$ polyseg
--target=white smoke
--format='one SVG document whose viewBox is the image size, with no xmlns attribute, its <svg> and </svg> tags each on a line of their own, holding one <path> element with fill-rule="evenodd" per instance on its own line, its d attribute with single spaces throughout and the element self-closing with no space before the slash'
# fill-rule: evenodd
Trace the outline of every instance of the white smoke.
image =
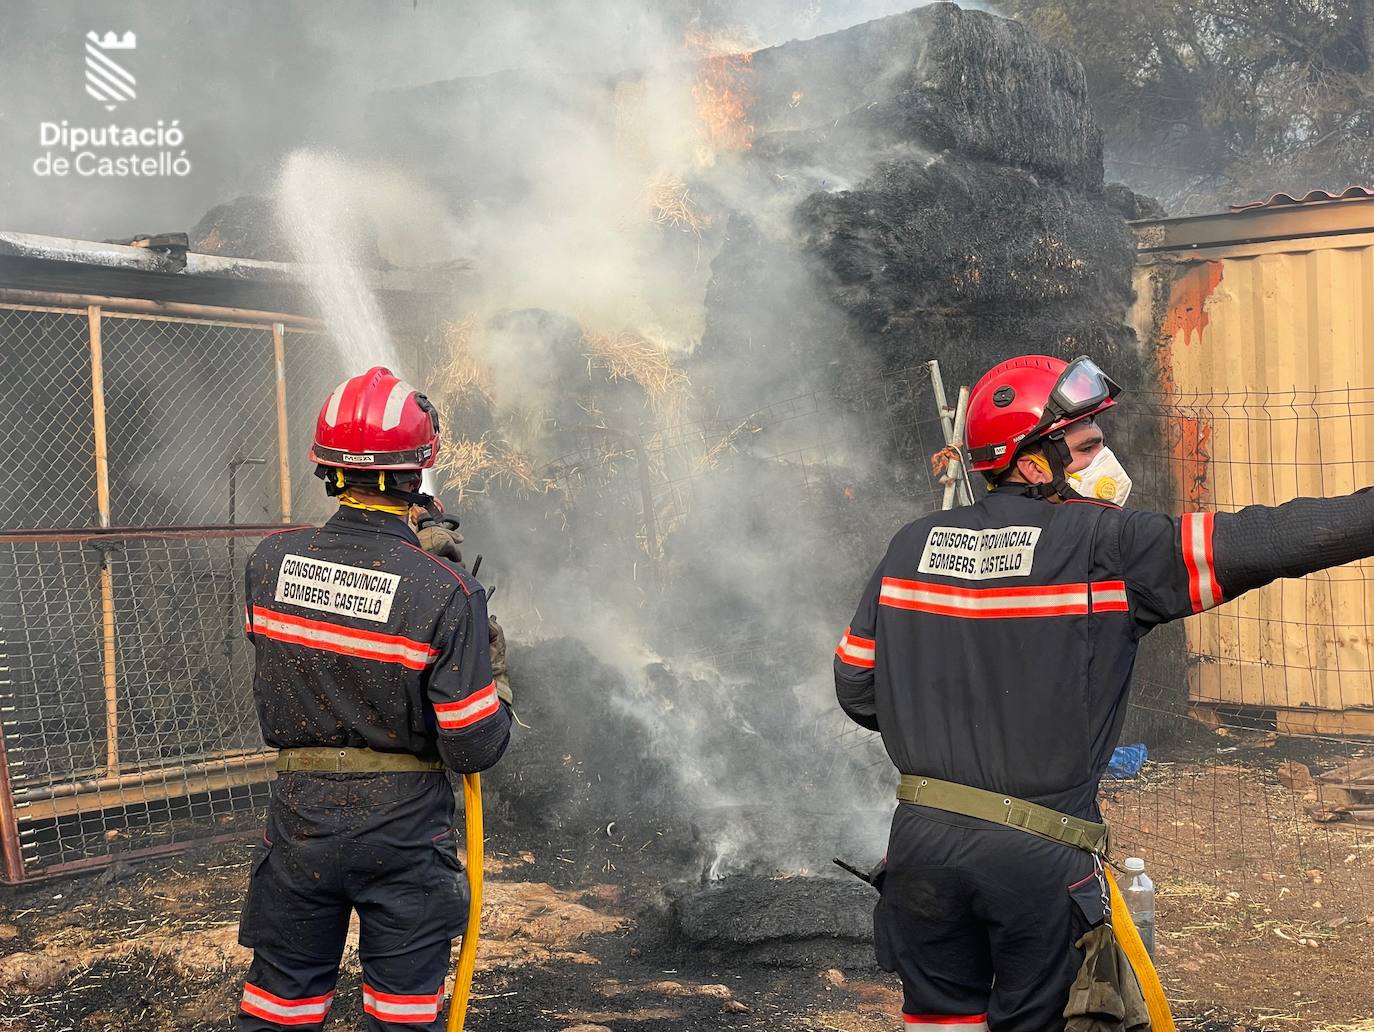
<svg viewBox="0 0 1374 1032">
<path fill-rule="evenodd" d="M 809 191 L 842 189 L 865 172 L 863 154 L 850 155 L 843 170 L 802 166 L 788 182 L 704 132 L 700 96 L 704 59 L 718 59 L 727 77 L 739 55 L 684 34 L 681 20 L 651 18 L 635 3 L 602 10 L 554 47 L 541 26 L 515 12 L 483 26 L 531 70 L 489 81 L 470 76 L 447 87 L 460 97 L 412 116 L 427 137 L 463 156 L 436 187 L 434 166 L 421 175 L 377 157 L 378 139 L 355 139 L 352 157 L 301 150 L 284 164 L 276 195 L 283 221 L 347 364 L 356 370 L 378 363 L 403 368 L 371 292 L 365 244 L 375 239 L 382 258 L 397 264 L 470 260 L 478 274 L 453 300 L 451 316 L 475 326 L 470 340 L 497 423 L 520 426 L 518 445 L 532 449 L 579 390 L 565 375 L 580 362 L 578 331 L 638 334 L 686 362 L 706 332 L 707 294 L 730 212 L 744 213 L 765 240 L 786 241 L 791 207 Z M 741 499 L 736 481 L 696 473 L 684 488 L 688 523 L 726 533 L 711 569 L 674 562 L 675 590 L 720 597 L 718 608 L 737 614 L 739 637 L 798 654 L 753 670 L 728 669 L 712 651 L 728 651 L 728 643 L 692 642 L 690 629 L 661 626 L 651 613 L 654 594 L 647 556 L 626 582 L 607 583 L 595 559 L 599 549 L 626 546 L 582 527 L 576 557 L 558 540 L 536 539 L 502 507 L 520 504 L 503 496 L 478 507 L 473 525 L 502 591 L 493 603 L 514 642 L 573 636 L 624 677 L 629 691 L 612 705 L 638 722 L 656 757 L 672 764 L 684 799 L 703 809 L 759 804 L 785 808 L 800 776 L 818 784 L 810 808 L 847 812 L 874 802 L 844 763 L 825 753 L 854 748 L 836 741 L 842 726 L 830 684 L 829 658 L 853 600 L 816 594 L 812 548 L 825 540 L 827 527 L 809 524 L 792 499 Z M 803 867 L 808 829 L 799 822 L 784 844 L 719 830 L 710 866 L 713 877 L 731 872 L 765 848 L 779 867 Z M 874 460 L 845 444 L 853 436 L 834 413 L 826 430 L 801 420 L 772 430 L 777 452 L 824 445 L 829 461 L 855 470 Z M 740 353 L 716 359 L 676 420 L 699 418 L 703 390 L 758 377 L 758 361 L 745 344 Z M 804 268 L 770 267 L 757 310 L 785 315 L 791 298 L 818 294 Z M 668 698 L 647 671 L 669 669 L 683 692 Z M 749 505 L 767 514 L 768 518 L 734 528 L 728 515 Z M 772 381 L 803 383 L 807 377 L 770 358 Z M 489 121 L 442 120 L 453 111 L 499 111 Z M 583 5 L 557 4 L 554 17 L 572 26 Z M 724 776 L 739 756 L 752 766 L 749 778 Z M 600 691 L 596 685 L 545 685 L 530 690 Z M 509 325 L 508 314 L 546 312 L 548 318 Z M 567 743 L 595 754 L 627 743 Z M 436 337 L 427 360 L 437 368 L 448 358 Z M 574 418 L 594 425 L 614 418 L 589 410 Z M 505 103 L 463 103 L 494 89 Z M 607 26 L 629 26 L 631 47 Z M 758 5 L 776 28 L 782 11 Z M 829 27 L 817 3 L 812 24 Z M 448 427 L 449 442 L 466 428 Z M 711 25 L 691 29 L 710 38 Z"/>
</svg>

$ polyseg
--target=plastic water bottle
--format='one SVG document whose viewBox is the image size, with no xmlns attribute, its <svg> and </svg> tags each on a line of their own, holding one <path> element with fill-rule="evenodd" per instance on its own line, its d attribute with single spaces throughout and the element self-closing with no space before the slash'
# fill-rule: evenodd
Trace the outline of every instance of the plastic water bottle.
<svg viewBox="0 0 1374 1032">
<path fill-rule="evenodd" d="M 1145 861 L 1138 857 L 1129 857 L 1124 862 L 1123 867 L 1129 879 L 1123 890 L 1123 896 L 1128 910 L 1148 953 L 1154 957 L 1156 920 L 1155 907 L 1155 888 L 1152 881 L 1145 872 Z"/>
</svg>

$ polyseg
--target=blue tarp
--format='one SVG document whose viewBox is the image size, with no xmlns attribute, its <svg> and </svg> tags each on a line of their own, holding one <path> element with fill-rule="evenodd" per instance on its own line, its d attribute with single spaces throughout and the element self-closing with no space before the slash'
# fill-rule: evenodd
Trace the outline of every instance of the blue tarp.
<svg viewBox="0 0 1374 1032">
<path fill-rule="evenodd" d="M 1108 767 L 1106 777 L 1113 779 L 1125 779 L 1135 777 L 1140 771 L 1148 756 L 1147 748 L 1144 743 L 1119 746 L 1114 750 Z"/>
</svg>

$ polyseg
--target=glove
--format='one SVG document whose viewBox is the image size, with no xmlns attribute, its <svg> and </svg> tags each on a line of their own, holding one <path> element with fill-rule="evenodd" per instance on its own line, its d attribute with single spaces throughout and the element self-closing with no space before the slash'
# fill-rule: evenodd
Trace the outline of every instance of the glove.
<svg viewBox="0 0 1374 1032">
<path fill-rule="evenodd" d="M 504 632 L 495 619 L 489 616 L 489 636 L 492 671 L 498 697 L 509 705 L 513 705 L 513 696 L 507 673 L 506 642 Z"/>
<path fill-rule="evenodd" d="M 458 546 L 464 540 L 463 535 L 459 532 L 437 524 L 431 524 L 420 529 L 417 534 L 420 546 L 427 552 L 460 565 L 463 563 L 462 553 Z"/>
</svg>

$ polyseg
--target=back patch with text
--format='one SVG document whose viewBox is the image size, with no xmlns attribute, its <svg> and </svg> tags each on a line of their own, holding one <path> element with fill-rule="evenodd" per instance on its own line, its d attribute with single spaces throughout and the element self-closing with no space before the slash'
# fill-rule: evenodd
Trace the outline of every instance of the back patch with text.
<svg viewBox="0 0 1374 1032">
<path fill-rule="evenodd" d="M 400 575 L 318 560 L 294 554 L 283 556 L 277 577 L 275 600 L 318 611 L 359 618 L 380 623 L 387 622 L 400 580 Z"/>
<path fill-rule="evenodd" d="M 934 527 L 930 530 L 918 568 L 919 572 L 971 580 L 1030 576 L 1041 527 L 1014 526 L 982 530 L 947 527 Z"/>
</svg>

